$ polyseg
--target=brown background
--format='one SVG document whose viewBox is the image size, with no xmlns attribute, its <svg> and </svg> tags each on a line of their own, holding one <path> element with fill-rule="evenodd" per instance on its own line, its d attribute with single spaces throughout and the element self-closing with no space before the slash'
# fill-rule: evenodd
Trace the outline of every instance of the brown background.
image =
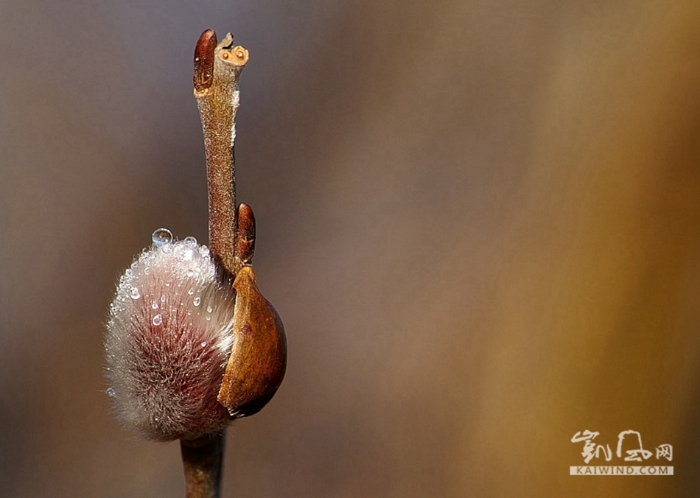
<svg viewBox="0 0 700 498">
<path fill-rule="evenodd" d="M 48 2 L 32 0 L 0 3 L 0 494 L 4 497 L 156 497 L 184 495 L 178 446 L 140 442 L 114 422 L 104 389 L 101 328 L 117 277 L 161 225 L 206 242 L 206 193 L 201 134 L 190 82 L 193 46 L 202 29 L 231 30 L 252 55 L 243 77 L 237 142 L 239 198 L 255 207 L 259 227 L 256 265 L 260 286 L 285 319 L 290 349 L 288 376 L 274 401 L 257 416 L 236 423 L 229 432 L 224 497 L 391 497 L 696 496 L 700 446 L 700 4 L 695 1 L 496 1 L 218 2 Z M 674 446 L 675 477 L 569 477 L 568 466 L 584 463 L 572 435 L 585 429 L 601 432 L 597 441 L 614 447 L 620 430 L 638 429 L 648 450 L 667 442 Z"/>
</svg>

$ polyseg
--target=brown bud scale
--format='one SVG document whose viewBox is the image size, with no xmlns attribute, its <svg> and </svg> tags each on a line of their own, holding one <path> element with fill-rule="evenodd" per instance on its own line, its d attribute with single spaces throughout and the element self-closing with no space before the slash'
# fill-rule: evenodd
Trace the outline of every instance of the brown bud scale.
<svg viewBox="0 0 700 498">
<path fill-rule="evenodd" d="M 260 294 L 252 267 L 244 267 L 239 272 L 233 284 L 236 294 L 236 301 L 233 320 L 234 336 L 230 357 L 218 397 L 219 402 L 228 409 L 232 417 L 244 417 L 258 412 L 272 397 L 280 385 L 285 375 L 287 354 L 285 332 L 280 318 L 272 304 Z"/>
</svg>

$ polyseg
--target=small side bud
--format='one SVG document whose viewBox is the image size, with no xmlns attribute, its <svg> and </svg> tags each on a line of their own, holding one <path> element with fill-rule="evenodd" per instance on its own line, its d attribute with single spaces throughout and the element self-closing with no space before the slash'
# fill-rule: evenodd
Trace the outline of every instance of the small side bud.
<svg viewBox="0 0 700 498">
<path fill-rule="evenodd" d="M 242 265 L 250 265 L 255 252 L 255 218 L 251 207 L 243 203 L 238 206 L 238 227 L 237 250 L 237 254 Z"/>
<path fill-rule="evenodd" d="M 236 277 L 233 286 L 237 294 L 233 321 L 234 337 L 230 357 L 218 397 L 219 402 L 228 409 L 232 417 L 242 417 L 252 415 L 261 410 L 275 394 L 285 376 L 287 352 L 285 332 L 280 318 L 272 304 L 260 294 L 252 267 L 246 266 L 241 269 Z"/>
</svg>

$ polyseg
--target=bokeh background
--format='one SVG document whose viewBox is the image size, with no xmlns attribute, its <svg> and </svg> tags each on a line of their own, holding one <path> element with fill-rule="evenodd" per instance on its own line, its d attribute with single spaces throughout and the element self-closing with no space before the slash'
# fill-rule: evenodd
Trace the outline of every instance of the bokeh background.
<svg viewBox="0 0 700 498">
<path fill-rule="evenodd" d="M 191 83 L 193 46 L 203 29 L 231 30 L 252 55 L 243 75 L 237 146 L 239 199 L 253 205 L 259 223 L 256 268 L 261 289 L 280 311 L 287 329 L 290 356 L 287 377 L 277 396 L 260 414 L 229 429 L 224 482 L 224 497 L 390 497 L 697 496 L 700 435 L 700 5 L 697 1 L 371 1 L 187 1 L 58 2 L 0 2 L 0 494 L 4 497 L 155 497 L 184 495 L 178 444 L 144 443 L 119 427 L 111 413 L 103 377 L 102 326 L 117 277 L 161 225 L 206 242 L 207 214 L 203 145 Z M 615 446 L 620 430 L 640 430 L 647 450 L 665 442 L 674 446 L 675 477 L 570 477 L 569 466 L 584 463 L 573 434 L 586 429 L 601 433 L 596 442 Z"/>
</svg>

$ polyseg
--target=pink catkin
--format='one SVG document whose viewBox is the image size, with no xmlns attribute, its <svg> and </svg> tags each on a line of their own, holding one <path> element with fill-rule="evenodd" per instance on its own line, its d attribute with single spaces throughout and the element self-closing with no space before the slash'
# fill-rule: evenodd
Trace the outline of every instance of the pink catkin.
<svg viewBox="0 0 700 498">
<path fill-rule="evenodd" d="M 208 249 L 189 237 L 179 242 L 162 242 L 142 252 L 120 279 L 115 298 L 111 305 L 105 343 L 107 362 L 108 393 L 113 398 L 118 416 L 123 423 L 149 439 L 165 441 L 176 439 L 191 439 L 223 429 L 230 420 L 227 410 L 216 400 L 232 344 L 235 293 L 230 286 L 222 284 L 217 276 L 216 268 Z"/>
</svg>

